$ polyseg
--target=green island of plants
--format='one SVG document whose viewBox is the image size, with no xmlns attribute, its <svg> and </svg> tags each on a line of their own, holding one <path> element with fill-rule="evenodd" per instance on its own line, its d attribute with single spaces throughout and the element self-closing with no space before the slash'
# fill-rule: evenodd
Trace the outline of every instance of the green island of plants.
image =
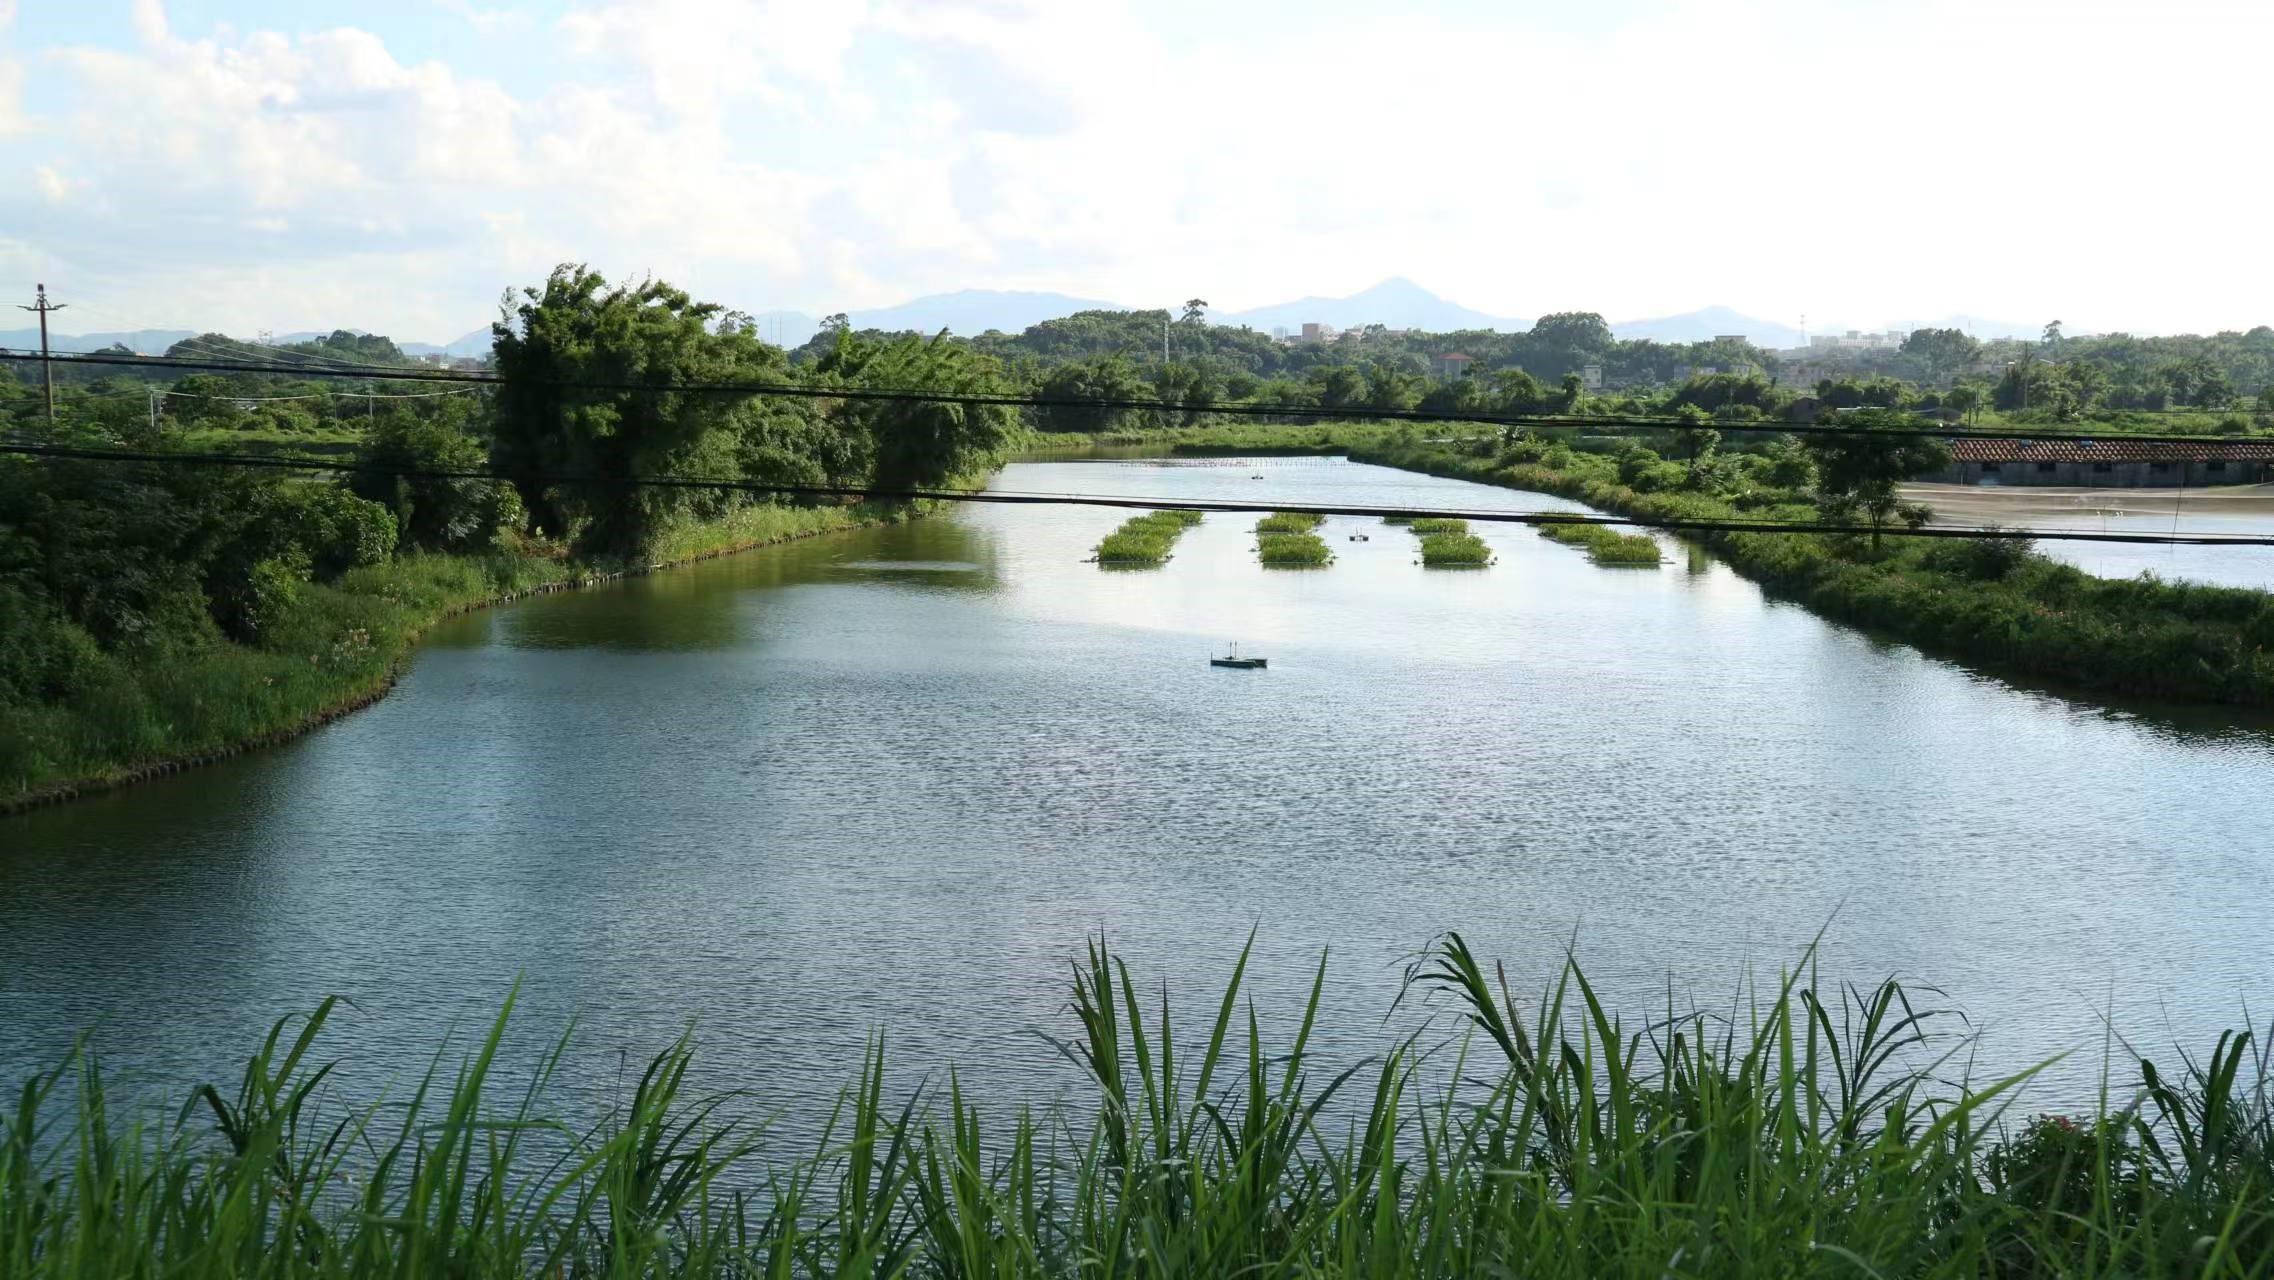
<svg viewBox="0 0 2274 1280">
<path fill-rule="evenodd" d="M 1186 529 L 1201 522 L 1204 513 L 1180 509 L 1148 512 L 1131 518 L 1101 541 L 1095 551 L 1095 560 L 1103 567 L 1157 567 L 1167 560 L 1176 541 Z"/>
<path fill-rule="evenodd" d="M 1657 567 L 1664 560 L 1655 539 L 1643 534 L 1624 534 L 1600 524 L 1586 523 L 1555 523 L 1538 526 L 1539 534 L 1554 541 L 1583 548 L 1596 563 L 1609 566 L 1634 567 Z"/>
<path fill-rule="evenodd" d="M 1312 513 L 1274 512 L 1259 519 L 1255 527 L 1258 533 L 1305 533 L 1315 530 L 1323 524 L 1326 517 Z"/>
<path fill-rule="evenodd" d="M 1258 532 L 1257 550 L 1260 562 L 1267 567 L 1296 568 L 1324 567 L 1332 562 L 1333 554 L 1321 538 L 1311 533 L 1282 533 Z"/>
<path fill-rule="evenodd" d="M 1485 567 L 1493 561 L 1488 547 L 1481 538 L 1467 533 L 1446 532 L 1425 535 L 1420 542 L 1422 562 L 1426 567 Z"/>
<path fill-rule="evenodd" d="M 1434 517 L 1412 518 L 1407 525 L 1413 534 L 1420 536 L 1435 534 L 1467 534 L 1469 527 L 1466 520 L 1458 518 Z"/>
<path fill-rule="evenodd" d="M 1817 985 L 1812 963 L 1723 1007 L 1617 1017 L 1574 959 L 1524 1006 L 1457 935 L 1445 935 L 1409 969 L 1401 1002 L 1422 1024 L 1352 1064 L 1323 1061 L 1311 1041 L 1329 979 L 1323 958 L 1304 1004 L 1259 1019 L 1243 949 L 1207 1019 L 1186 1025 L 1099 942 L 1075 964 L 1063 1055 L 1084 1082 L 1078 1098 L 1006 1115 L 983 1113 L 958 1077 L 892 1075 L 879 1037 L 809 1144 L 775 1147 L 745 1097 L 697 1092 L 692 1032 L 600 1099 L 565 1079 L 585 1044 L 566 1037 L 505 1083 L 510 997 L 486 1038 L 457 1062 L 438 1046 L 427 1085 L 388 1099 L 349 1097 L 324 1050 L 333 1001 L 277 1025 L 238 1080 L 136 1105 L 119 1096 L 86 1052 L 14 1086 L 0 1117 L 0 1273 L 14 1280 L 261 1276 L 285 1280 L 817 1277 L 1525 1276 L 1554 1278 L 2268 1276 L 2274 1257 L 2274 1113 L 2266 1053 L 2232 1031 L 2178 1066 L 2127 1055 L 2107 1060 L 2097 1102 L 2031 1115 L 2015 1099 L 2033 1071 L 1971 1079 L 1956 1014 L 1938 1013 L 1891 980 L 1876 987 Z"/>
</svg>

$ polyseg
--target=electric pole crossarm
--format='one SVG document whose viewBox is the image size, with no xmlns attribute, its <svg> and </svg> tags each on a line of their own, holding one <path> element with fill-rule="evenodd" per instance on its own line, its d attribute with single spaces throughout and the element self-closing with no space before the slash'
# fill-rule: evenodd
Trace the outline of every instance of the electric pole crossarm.
<svg viewBox="0 0 2274 1280">
<path fill-rule="evenodd" d="M 35 305 L 18 304 L 19 309 L 38 313 L 41 342 L 41 355 L 45 387 L 45 416 L 48 429 L 52 434 L 55 414 L 54 383 L 49 337 L 48 314 L 65 308 L 61 304 L 51 304 L 46 295 L 44 282 L 36 285 Z"/>
</svg>

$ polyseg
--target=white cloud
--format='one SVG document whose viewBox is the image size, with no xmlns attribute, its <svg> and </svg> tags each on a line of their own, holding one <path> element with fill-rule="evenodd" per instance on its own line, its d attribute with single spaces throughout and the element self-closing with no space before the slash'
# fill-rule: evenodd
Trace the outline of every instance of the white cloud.
<svg viewBox="0 0 2274 1280">
<path fill-rule="evenodd" d="M 0 0 L 0 140 L 5 140 L 23 131 L 28 125 L 22 103 L 24 71 L 20 58 L 15 54 L 10 34 L 16 20 L 18 9 L 16 0 Z"/>
<path fill-rule="evenodd" d="M 1127 0 L 1069 4 L 1030 0 L 596 0 L 527 35 L 554 81 L 519 95 L 461 65 L 404 61 L 383 29 L 199 34 L 178 29 L 159 0 L 136 0 L 132 47 L 47 49 L 31 64 L 69 106 L 31 135 L 0 57 L 0 139 L 43 199 L 70 198 L 69 219 L 0 191 L 0 223 L 166 321 L 285 329 L 346 322 L 444 338 L 481 319 L 498 290 L 571 257 L 619 274 L 651 270 L 746 309 L 838 310 L 959 286 L 1050 288 L 1144 304 L 1201 293 L 1227 308 L 1358 288 L 1395 273 L 1501 315 L 1594 308 L 1622 318 L 1726 302 L 1761 315 L 1868 323 L 1966 311 L 2028 321 L 2057 312 L 2077 327 L 2198 328 L 2273 320 L 2274 261 L 2252 251 L 2267 190 L 2252 156 L 2257 55 L 2274 35 L 2274 6 L 2236 0 L 2143 2 L 1679 0 L 1588 33 L 1540 28 L 1497 8 L 1324 19 L 1234 41 Z M 477 24 L 521 14 L 445 2 Z"/>
</svg>

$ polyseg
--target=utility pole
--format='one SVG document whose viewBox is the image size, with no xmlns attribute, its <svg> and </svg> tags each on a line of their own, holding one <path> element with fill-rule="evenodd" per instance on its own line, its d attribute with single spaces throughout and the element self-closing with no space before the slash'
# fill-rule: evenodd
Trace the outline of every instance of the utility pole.
<svg viewBox="0 0 2274 1280">
<path fill-rule="evenodd" d="M 160 393 L 158 388 L 154 385 L 148 388 L 149 396 L 149 413 L 150 435 L 153 441 L 157 440 L 159 433 L 159 405 Z"/>
<path fill-rule="evenodd" d="M 64 309 L 63 305 L 49 304 L 43 282 L 36 285 L 35 304 L 30 306 L 18 304 L 19 309 L 38 313 L 41 339 L 41 351 L 45 385 L 45 413 L 48 429 L 52 434 L 55 414 L 54 384 L 49 343 L 48 313 Z"/>
</svg>

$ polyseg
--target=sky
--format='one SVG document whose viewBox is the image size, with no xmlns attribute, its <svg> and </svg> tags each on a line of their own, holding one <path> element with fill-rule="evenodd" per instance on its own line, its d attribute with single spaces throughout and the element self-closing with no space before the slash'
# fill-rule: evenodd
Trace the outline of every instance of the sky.
<svg viewBox="0 0 2274 1280">
<path fill-rule="evenodd" d="M 2263 58 L 2274 42 L 2274 4 L 2263 0 L 1473 0 L 1393 6 L 1338 0 L 0 0 L 0 228 L 0 296 L 50 285 L 66 332 L 176 326 L 244 334 L 346 326 L 444 342 L 493 319 L 501 295 L 570 260 L 625 278 L 651 273 L 740 310 L 855 311 L 960 288 L 1039 289 L 1155 307 L 1200 295 L 1224 310 L 1354 291 L 1395 275 L 1493 315 L 1589 309 L 1623 321 L 1724 304 L 1776 322 L 1875 327 L 1965 314 L 2089 331 L 2200 332 L 2274 322 L 2274 253 L 2266 252 Z"/>
</svg>

